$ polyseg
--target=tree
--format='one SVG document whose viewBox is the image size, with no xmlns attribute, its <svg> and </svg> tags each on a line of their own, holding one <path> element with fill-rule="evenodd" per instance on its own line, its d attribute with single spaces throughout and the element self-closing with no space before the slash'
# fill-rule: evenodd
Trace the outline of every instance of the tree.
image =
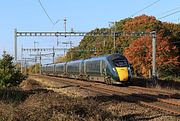
<svg viewBox="0 0 180 121">
<path fill-rule="evenodd" d="M 98 56 L 96 55 L 101 55 L 105 53 L 110 53 L 112 49 L 113 45 L 113 41 L 112 37 L 96 36 L 85 36 L 81 41 L 78 47 L 71 48 L 67 53 L 66 55 L 66 59 L 69 61 L 72 60 L 83 59 L 87 58 L 92 57 L 95 55 Z M 103 34 L 104 33 L 110 34 L 110 29 L 104 28 L 100 29 L 97 29 L 93 30 L 90 32 L 89 33 Z"/>
<path fill-rule="evenodd" d="M 135 72 L 146 77 L 148 76 L 151 69 L 152 53 L 152 43 L 151 39 L 147 36 L 141 36 L 143 37 L 135 36 L 131 36 L 130 34 L 134 32 L 144 32 L 148 33 L 156 30 L 157 36 L 157 61 L 158 73 L 160 76 L 167 75 L 172 75 L 180 73 L 179 65 L 180 59 L 178 55 L 180 55 L 180 42 L 179 44 L 180 38 L 180 24 L 177 24 L 162 22 L 158 20 L 153 16 L 142 15 L 132 18 L 127 18 L 116 22 L 115 26 L 110 27 L 112 28 L 102 28 L 93 30 L 89 33 L 105 33 L 112 34 L 116 28 L 116 32 L 130 33 L 129 36 L 120 36 L 116 37 L 116 49 L 115 51 L 126 55 L 132 63 L 134 68 Z M 81 41 L 79 46 L 71 49 L 67 53 L 66 58 L 68 61 L 87 58 L 95 56 L 113 53 L 113 44 L 114 38 L 111 36 L 106 37 L 94 36 L 85 36 Z M 75 51 L 78 50 L 94 50 L 92 49 L 98 50 L 97 52 L 83 51 Z"/>
<path fill-rule="evenodd" d="M 124 24 L 124 30 L 122 31 L 129 32 L 149 32 L 153 30 L 156 30 L 157 32 L 161 30 L 162 29 L 164 29 L 164 27 L 161 21 L 157 20 L 156 19 L 154 16 L 140 15 L 142 16 L 138 16 L 128 21 Z"/>
<path fill-rule="evenodd" d="M 22 82 L 22 80 L 23 80 L 27 77 L 25 76 L 17 69 L 15 67 L 13 64 L 13 57 L 8 54 L 4 51 L 3 55 L 1 56 L 3 57 L 0 61 L 0 88 L 5 87 L 16 86 Z"/>
<path fill-rule="evenodd" d="M 167 30 L 168 28 L 170 35 L 171 33 L 171 42 L 175 45 L 176 45 L 179 51 L 179 56 L 180 54 L 180 24 L 175 24 L 171 23 L 163 22 L 163 24 L 166 28 Z"/>
<path fill-rule="evenodd" d="M 143 36 L 133 41 L 130 45 L 130 46 L 125 49 L 124 54 L 128 59 L 133 66 L 134 70 L 139 74 L 141 74 L 146 77 L 148 77 L 149 71 L 151 69 L 152 57 L 152 41 L 150 37 L 148 36 Z M 180 64 L 178 60 L 179 58 L 178 54 L 177 56 L 178 51 L 176 46 L 173 45 L 170 41 L 168 37 L 162 37 L 162 34 L 158 34 L 157 37 L 157 54 L 156 59 L 157 63 L 158 73 L 161 75 L 172 74 L 176 73 L 172 70 L 177 69 L 176 67 L 179 67 Z"/>
</svg>

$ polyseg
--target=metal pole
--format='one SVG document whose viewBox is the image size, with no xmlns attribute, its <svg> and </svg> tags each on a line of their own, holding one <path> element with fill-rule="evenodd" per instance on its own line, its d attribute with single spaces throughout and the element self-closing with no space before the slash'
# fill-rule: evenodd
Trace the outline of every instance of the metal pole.
<svg viewBox="0 0 180 121">
<path fill-rule="evenodd" d="M 114 22 L 114 51 L 115 53 L 116 45 L 116 39 L 115 41 L 116 37 L 116 22 Z"/>
<path fill-rule="evenodd" d="M 106 43 L 106 41 L 104 37 L 104 45 L 103 45 L 105 49 Z"/>
<path fill-rule="evenodd" d="M 15 62 L 17 62 L 17 29 L 14 29 L 14 54 Z"/>
<path fill-rule="evenodd" d="M 25 74 L 27 74 L 27 68 L 26 61 L 26 57 L 25 59 Z"/>
<path fill-rule="evenodd" d="M 39 42 L 34 41 L 34 49 L 36 49 L 36 45 L 37 43 L 39 47 Z"/>
<path fill-rule="evenodd" d="M 36 66 L 37 59 L 36 55 L 35 57 L 34 68 L 34 72 L 36 75 L 37 71 Z"/>
<path fill-rule="evenodd" d="M 64 25 L 65 33 L 65 38 L 66 36 L 66 23 L 67 19 L 65 17 L 64 21 Z"/>
<path fill-rule="evenodd" d="M 42 74 L 41 67 L 42 69 L 41 60 L 41 51 L 40 54 L 40 74 Z"/>
<path fill-rule="evenodd" d="M 64 57 L 66 52 L 64 48 Z"/>
<path fill-rule="evenodd" d="M 156 83 L 157 78 L 156 65 L 156 32 L 154 31 L 150 34 L 152 34 L 152 78 L 155 83 Z"/>
<path fill-rule="evenodd" d="M 73 44 L 71 40 L 70 42 L 70 48 L 72 48 L 72 44 Z"/>
<path fill-rule="evenodd" d="M 114 28 L 113 35 L 113 49 L 115 53 L 116 45 L 116 40 L 115 42 L 116 36 L 116 21 L 114 22 L 110 22 L 108 23 L 113 24 Z M 112 28 L 111 30 L 111 35 L 112 33 Z M 109 26 L 110 26 L 110 25 L 109 24 Z M 112 50 L 112 52 L 113 52 L 113 51 Z"/>
<path fill-rule="evenodd" d="M 73 58 L 72 51 L 70 51 L 71 57 L 71 61 Z"/>
<path fill-rule="evenodd" d="M 54 57 L 55 59 L 55 54 L 54 45 L 53 47 L 53 64 L 55 60 Z"/>
<path fill-rule="evenodd" d="M 21 52 L 21 73 L 23 73 L 23 47 L 22 45 Z"/>
</svg>

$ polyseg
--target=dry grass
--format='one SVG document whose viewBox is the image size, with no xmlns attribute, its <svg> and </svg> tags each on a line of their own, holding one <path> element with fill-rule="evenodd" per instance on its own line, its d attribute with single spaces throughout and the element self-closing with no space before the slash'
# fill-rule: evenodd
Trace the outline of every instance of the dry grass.
<svg viewBox="0 0 180 121">
<path fill-rule="evenodd" d="M 114 96 L 106 96 L 88 97 L 84 98 L 76 97 L 71 97 L 64 94 L 60 94 L 53 91 L 45 90 L 47 89 L 42 89 L 41 85 L 35 81 L 31 80 L 28 80 L 23 82 L 19 88 L 15 88 L 0 90 L 0 121 L 48 121 L 46 120 L 53 121 L 110 121 L 133 120 L 151 120 L 161 118 L 163 115 L 152 110 L 148 108 L 144 108 L 133 103 L 124 101 L 118 96 L 112 95 Z M 171 120 L 175 120 L 178 118 L 169 116 L 165 119 Z M 161 119 L 164 120 L 164 118 Z"/>
<path fill-rule="evenodd" d="M 120 117 L 113 116 L 110 112 L 107 112 L 101 109 L 99 105 L 98 101 L 92 99 L 90 100 L 79 98 L 74 98 L 68 97 L 64 95 L 61 95 L 52 91 L 42 90 L 33 90 L 24 92 L 24 91 L 15 90 L 11 90 L 5 95 L 7 96 L 1 95 L 0 98 L 1 98 L 0 102 L 1 106 L 0 111 L 0 120 L 18 120 L 23 121 L 27 120 L 32 121 L 43 120 L 41 121 L 50 120 L 73 120 L 71 121 L 78 120 L 106 120 L 113 119 L 117 120 L 122 118 Z M 12 96 L 16 95 L 16 97 Z"/>
<path fill-rule="evenodd" d="M 118 117 L 114 116 L 109 112 L 107 112 L 101 109 L 99 105 L 99 102 L 94 99 L 90 99 L 76 98 L 71 97 L 41 88 L 41 85 L 35 81 L 31 80 L 27 80 L 29 81 L 25 81 L 19 86 L 22 88 L 16 88 L 6 89 L 0 90 L 0 121 L 14 120 L 27 121 L 35 121 L 39 120 L 43 121 L 48 120 L 73 120 L 71 121 L 77 120 L 81 121 L 82 120 L 100 120 L 121 119 L 121 117 Z"/>
</svg>

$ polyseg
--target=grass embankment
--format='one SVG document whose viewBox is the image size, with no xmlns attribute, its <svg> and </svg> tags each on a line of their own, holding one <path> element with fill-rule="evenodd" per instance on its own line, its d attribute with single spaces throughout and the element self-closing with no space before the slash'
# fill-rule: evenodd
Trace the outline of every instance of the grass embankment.
<svg viewBox="0 0 180 121">
<path fill-rule="evenodd" d="M 110 121 L 133 120 L 178 120 L 179 118 L 172 116 L 166 115 L 157 111 L 155 111 L 150 108 L 140 106 L 132 102 L 128 102 L 124 100 L 119 96 L 115 95 L 109 96 L 97 96 L 99 95 L 93 97 L 89 96 L 83 97 L 78 97 L 68 96 L 63 93 L 59 93 L 51 91 L 45 89 L 37 82 L 32 80 L 28 80 L 21 83 L 20 87 L 8 89 L 0 89 L 0 121 L 48 121 L 46 120 L 53 121 Z"/>
<path fill-rule="evenodd" d="M 29 120 L 30 121 L 35 121 L 39 120 L 43 121 L 48 120 L 73 120 L 71 121 L 78 120 L 89 120 L 94 121 L 94 120 L 98 121 L 111 120 L 125 120 L 130 118 L 134 118 L 134 116 L 130 115 L 121 116 L 115 115 L 114 116 L 111 112 L 107 111 L 102 108 L 103 102 L 110 102 L 117 101 L 116 96 L 107 97 L 105 98 L 101 97 L 97 98 L 92 97 L 84 98 L 78 98 L 68 97 L 68 96 L 44 89 L 42 89 L 40 85 L 36 82 L 31 81 L 30 83 L 28 82 L 24 82 L 21 86 L 22 88 L 1 89 L 0 92 L 0 121 L 15 120 L 25 121 Z"/>
<path fill-rule="evenodd" d="M 155 85 L 159 88 L 170 89 L 180 90 L 180 81 L 175 80 L 163 79 L 158 79 L 157 81 L 157 85 Z M 133 84 L 133 85 L 147 87 L 147 86 L 151 86 L 151 85 L 153 82 L 153 80 L 149 79 L 135 77 L 134 76 L 131 80 Z"/>
</svg>

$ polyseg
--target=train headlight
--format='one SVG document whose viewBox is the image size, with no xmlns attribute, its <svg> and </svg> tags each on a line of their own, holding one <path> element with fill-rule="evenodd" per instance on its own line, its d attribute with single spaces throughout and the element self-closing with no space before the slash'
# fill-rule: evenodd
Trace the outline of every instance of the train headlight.
<svg viewBox="0 0 180 121">
<path fill-rule="evenodd" d="M 130 67 L 128 67 L 128 71 L 130 76 L 131 76 L 131 71 Z"/>
<path fill-rule="evenodd" d="M 114 71 L 116 72 L 116 69 L 114 67 L 113 70 Z"/>
<path fill-rule="evenodd" d="M 128 67 L 129 72 L 130 71 L 130 67 Z"/>
</svg>

